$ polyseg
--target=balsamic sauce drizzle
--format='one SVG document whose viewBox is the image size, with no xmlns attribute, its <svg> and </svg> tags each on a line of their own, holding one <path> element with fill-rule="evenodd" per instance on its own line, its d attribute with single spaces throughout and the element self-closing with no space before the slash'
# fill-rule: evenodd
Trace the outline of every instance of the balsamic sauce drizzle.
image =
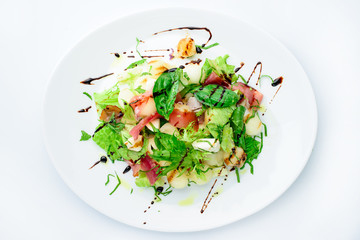
<svg viewBox="0 0 360 240">
<path fill-rule="evenodd" d="M 282 84 L 283 80 L 283 77 L 281 76 L 277 78 L 276 78 L 272 84 L 271 85 L 271 86 L 276 87 L 277 85 Z"/>
<path fill-rule="evenodd" d="M 91 109 L 91 106 L 88 107 L 83 109 L 78 110 L 78 113 L 82 113 L 90 111 L 88 110 Z"/>
<path fill-rule="evenodd" d="M 185 65 L 194 64 L 198 64 L 198 65 L 203 61 L 200 59 L 196 59 L 198 60 L 193 60 L 189 62 L 185 63 Z"/>
<path fill-rule="evenodd" d="M 215 179 L 215 180 L 212 186 L 209 191 L 207 196 L 204 201 L 204 202 L 200 211 L 201 214 L 204 213 L 204 212 L 208 206 L 214 196 L 215 192 L 214 195 L 213 193 L 209 200 L 208 199 L 218 179 Z M 223 166 L 223 167 L 218 174 L 218 176 L 220 176 L 223 169 L 225 169 L 225 166 Z M 225 181 L 226 181 L 227 175 L 226 175 L 224 180 Z"/>
<path fill-rule="evenodd" d="M 106 156 L 102 156 L 99 161 L 95 162 L 89 169 L 90 170 L 91 169 L 101 162 L 106 163 L 107 161 L 107 157 Z"/>
<path fill-rule="evenodd" d="M 95 78 L 89 78 L 85 80 L 80 82 L 81 83 L 87 85 L 93 85 L 92 82 L 92 81 L 99 80 L 106 77 L 111 75 L 115 73 L 108 73 L 110 74 L 106 74 L 102 76 Z"/>
<path fill-rule="evenodd" d="M 153 35 L 158 35 L 160 33 L 169 32 L 175 30 L 185 30 L 183 29 L 192 30 L 204 30 L 208 32 L 209 33 L 209 37 L 206 43 L 202 44 L 202 48 L 203 47 L 212 39 L 212 34 L 210 30 L 208 28 L 204 27 L 178 27 L 180 28 L 175 28 L 169 29 L 154 33 Z"/>
<path fill-rule="evenodd" d="M 241 71 L 241 69 L 245 64 L 242 62 L 241 62 L 239 67 L 235 68 L 234 72 L 237 73 L 240 69 Z"/>
<path fill-rule="evenodd" d="M 260 65 L 260 70 L 258 79 L 256 83 L 257 86 L 261 75 L 262 69 L 262 64 L 263 63 L 259 62 L 255 65 L 254 69 L 251 74 L 247 81 L 247 85 L 248 84 L 252 76 L 255 72 L 258 65 Z"/>
<path fill-rule="evenodd" d="M 142 55 L 142 58 L 151 58 L 160 57 L 164 57 L 164 55 L 152 55 L 146 56 Z M 129 55 L 126 57 L 131 58 L 135 58 L 135 56 L 133 55 Z"/>
<path fill-rule="evenodd" d="M 171 51 L 171 49 L 151 49 L 153 50 L 149 49 L 151 50 L 144 50 L 144 52 L 148 52 L 161 51 Z"/>
</svg>

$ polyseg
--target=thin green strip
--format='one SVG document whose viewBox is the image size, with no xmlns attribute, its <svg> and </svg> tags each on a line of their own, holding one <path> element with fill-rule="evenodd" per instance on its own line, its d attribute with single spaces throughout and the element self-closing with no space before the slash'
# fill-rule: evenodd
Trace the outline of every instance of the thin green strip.
<svg viewBox="0 0 360 240">
<path fill-rule="evenodd" d="M 115 177 L 114 175 L 110 174 L 107 175 L 107 180 L 105 184 L 105 187 L 110 181 L 110 176 Z"/>
<path fill-rule="evenodd" d="M 238 168 L 236 166 L 235 170 L 238 184 L 239 182 L 240 184 L 240 176 Z"/>
<path fill-rule="evenodd" d="M 112 195 L 117 189 L 120 185 L 121 183 L 121 181 L 117 173 L 116 174 L 116 170 L 115 172 L 116 176 L 118 181 L 118 183 L 114 189 L 109 195 Z"/>
</svg>

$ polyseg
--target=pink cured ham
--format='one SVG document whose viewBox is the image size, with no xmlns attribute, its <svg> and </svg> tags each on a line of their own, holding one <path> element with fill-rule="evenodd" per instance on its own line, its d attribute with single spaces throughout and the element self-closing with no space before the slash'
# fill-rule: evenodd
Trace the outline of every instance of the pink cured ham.
<svg viewBox="0 0 360 240">
<path fill-rule="evenodd" d="M 156 162 L 148 156 L 148 153 L 146 156 L 141 159 L 140 160 L 140 164 L 133 163 L 135 162 L 131 160 L 125 160 L 125 161 L 131 168 L 133 172 L 133 176 L 136 177 L 139 175 L 139 171 L 141 170 L 145 172 L 148 179 L 151 185 L 152 185 L 157 181 L 158 175 L 156 172 L 157 172 L 158 168 Z"/>
<path fill-rule="evenodd" d="M 251 107 L 252 106 L 257 106 L 261 104 L 263 98 L 263 94 L 247 85 L 243 83 L 239 82 L 237 83 L 235 83 L 232 88 L 234 90 L 240 90 L 244 95 L 247 99 Z"/>
<path fill-rule="evenodd" d="M 170 124 L 178 128 L 186 128 L 190 123 L 194 122 L 194 128 L 197 132 L 198 128 L 198 120 L 196 116 L 195 112 L 191 111 L 182 111 L 178 109 L 174 109 L 172 113 L 170 114 L 169 121 Z"/>
<path fill-rule="evenodd" d="M 148 91 L 144 93 L 133 97 L 130 100 L 130 106 L 134 109 L 135 115 L 137 119 L 139 118 L 139 114 L 146 105 L 149 100 L 150 97 L 152 97 L 152 91 Z"/>
<path fill-rule="evenodd" d="M 158 169 L 156 162 L 151 158 L 150 158 L 148 154 L 146 154 L 146 156 L 141 159 L 140 162 L 141 170 L 145 172 L 148 179 L 151 185 L 152 185 L 156 182 L 158 178 L 158 174 L 156 173 Z"/>
<path fill-rule="evenodd" d="M 232 86 L 227 82 L 218 76 L 216 73 L 212 72 L 208 78 L 204 81 L 204 86 L 212 84 L 222 86 L 232 90 L 240 90 L 244 95 L 248 101 L 251 107 L 252 106 L 257 106 L 261 104 L 263 98 L 263 94 L 247 85 L 243 83 L 239 82 L 236 83 Z"/>
<path fill-rule="evenodd" d="M 203 84 L 204 86 L 214 84 L 214 85 L 218 85 L 228 88 L 230 87 L 230 84 L 229 83 L 225 81 L 221 78 L 214 72 L 212 72 L 206 80 L 205 80 Z"/>
<path fill-rule="evenodd" d="M 163 117 L 160 114 L 156 113 L 154 114 L 144 118 L 135 126 L 130 130 L 130 135 L 135 139 L 133 140 L 137 140 L 137 139 L 139 135 L 141 130 L 150 122 L 154 120 Z"/>
</svg>

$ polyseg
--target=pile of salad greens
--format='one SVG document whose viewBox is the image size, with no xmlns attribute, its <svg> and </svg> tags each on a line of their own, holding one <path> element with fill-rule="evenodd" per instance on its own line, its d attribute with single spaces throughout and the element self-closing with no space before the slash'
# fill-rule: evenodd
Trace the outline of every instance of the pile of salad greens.
<svg viewBox="0 0 360 240">
<path fill-rule="evenodd" d="M 160 59 L 150 60 L 142 59 L 132 63 L 121 71 L 116 77 L 116 84 L 112 87 L 101 92 L 94 93 L 93 97 L 99 117 L 99 123 L 92 136 L 83 130 L 81 140 L 92 140 L 105 151 L 107 156 L 113 163 L 117 161 L 124 161 L 131 167 L 136 185 L 140 187 L 152 187 L 160 192 L 164 189 L 164 184 L 168 183 L 172 188 L 183 188 L 191 184 L 204 184 L 210 181 L 213 177 L 222 176 L 234 170 L 240 183 L 240 177 L 239 170 L 249 164 L 251 173 L 253 173 L 253 160 L 258 158 L 263 146 L 263 137 L 267 135 L 265 125 L 261 121 L 258 113 L 263 95 L 243 81 L 243 77 L 235 72 L 235 66 L 227 64 L 228 55 L 211 59 L 207 58 L 203 61 L 191 62 L 187 65 L 173 66 Z"/>
</svg>

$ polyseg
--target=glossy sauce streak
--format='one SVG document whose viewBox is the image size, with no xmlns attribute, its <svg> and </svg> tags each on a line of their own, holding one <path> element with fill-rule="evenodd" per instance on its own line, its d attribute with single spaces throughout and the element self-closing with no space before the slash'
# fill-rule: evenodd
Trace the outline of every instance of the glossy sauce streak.
<svg viewBox="0 0 360 240">
<path fill-rule="evenodd" d="M 164 57 L 164 55 L 152 55 L 150 56 L 142 56 L 142 58 L 153 58 L 160 57 Z M 135 58 L 135 56 L 133 55 L 129 55 L 126 57 L 131 58 Z"/>
<path fill-rule="evenodd" d="M 82 113 L 90 111 L 88 110 L 91 109 L 91 106 L 88 107 L 83 109 L 78 110 L 78 113 Z"/>
<path fill-rule="evenodd" d="M 275 97 L 279 91 L 282 86 L 283 85 L 280 85 L 274 95 L 269 103 L 270 105 L 272 103 Z"/>
<path fill-rule="evenodd" d="M 281 85 L 283 81 L 283 77 L 281 76 L 277 78 L 276 78 L 272 84 L 270 85 L 274 87 L 275 87 L 279 85 L 280 83 Z"/>
<path fill-rule="evenodd" d="M 198 65 L 203 61 L 200 59 L 196 59 L 198 60 L 193 60 L 187 63 L 185 63 L 185 65 L 194 64 L 198 64 Z"/>
<path fill-rule="evenodd" d="M 212 37 L 212 33 L 211 32 L 208 28 L 204 27 L 178 27 L 180 28 L 176 28 L 165 30 L 158 32 L 157 32 L 152 35 L 158 35 L 160 33 L 168 32 L 176 30 L 203 30 L 208 32 L 209 33 L 209 37 L 206 43 L 202 44 L 202 48 L 203 47 L 210 41 Z"/>
<path fill-rule="evenodd" d="M 144 50 L 144 52 L 148 52 L 161 51 L 171 51 L 171 49 L 155 49 L 153 50 Z"/>
<path fill-rule="evenodd" d="M 242 62 L 241 62 L 239 67 L 235 68 L 234 72 L 237 73 L 245 64 Z"/>
<path fill-rule="evenodd" d="M 106 77 L 111 75 L 115 73 L 108 73 L 110 74 L 106 74 L 102 76 L 95 78 L 89 78 L 85 80 L 80 82 L 81 83 L 87 85 L 93 85 L 92 82 L 92 81 L 99 80 Z"/>
<path fill-rule="evenodd" d="M 256 83 L 257 86 L 261 75 L 262 69 L 262 64 L 263 63 L 259 62 L 255 65 L 254 69 L 251 74 L 247 81 L 247 85 L 248 84 L 252 76 L 255 72 L 258 65 L 260 65 L 260 70 L 258 79 Z"/>
<path fill-rule="evenodd" d="M 204 212 L 208 206 L 212 199 L 215 193 L 210 197 L 209 201 L 207 201 L 217 181 L 217 180 L 216 178 L 211 188 L 210 187 L 210 191 L 209 191 L 207 196 L 204 201 L 204 202 L 200 211 L 201 214 L 204 213 Z M 222 171 L 225 167 L 225 165 L 220 171 L 218 175 L 219 176 L 220 176 Z M 227 175 L 226 176 L 227 178 Z"/>
</svg>

